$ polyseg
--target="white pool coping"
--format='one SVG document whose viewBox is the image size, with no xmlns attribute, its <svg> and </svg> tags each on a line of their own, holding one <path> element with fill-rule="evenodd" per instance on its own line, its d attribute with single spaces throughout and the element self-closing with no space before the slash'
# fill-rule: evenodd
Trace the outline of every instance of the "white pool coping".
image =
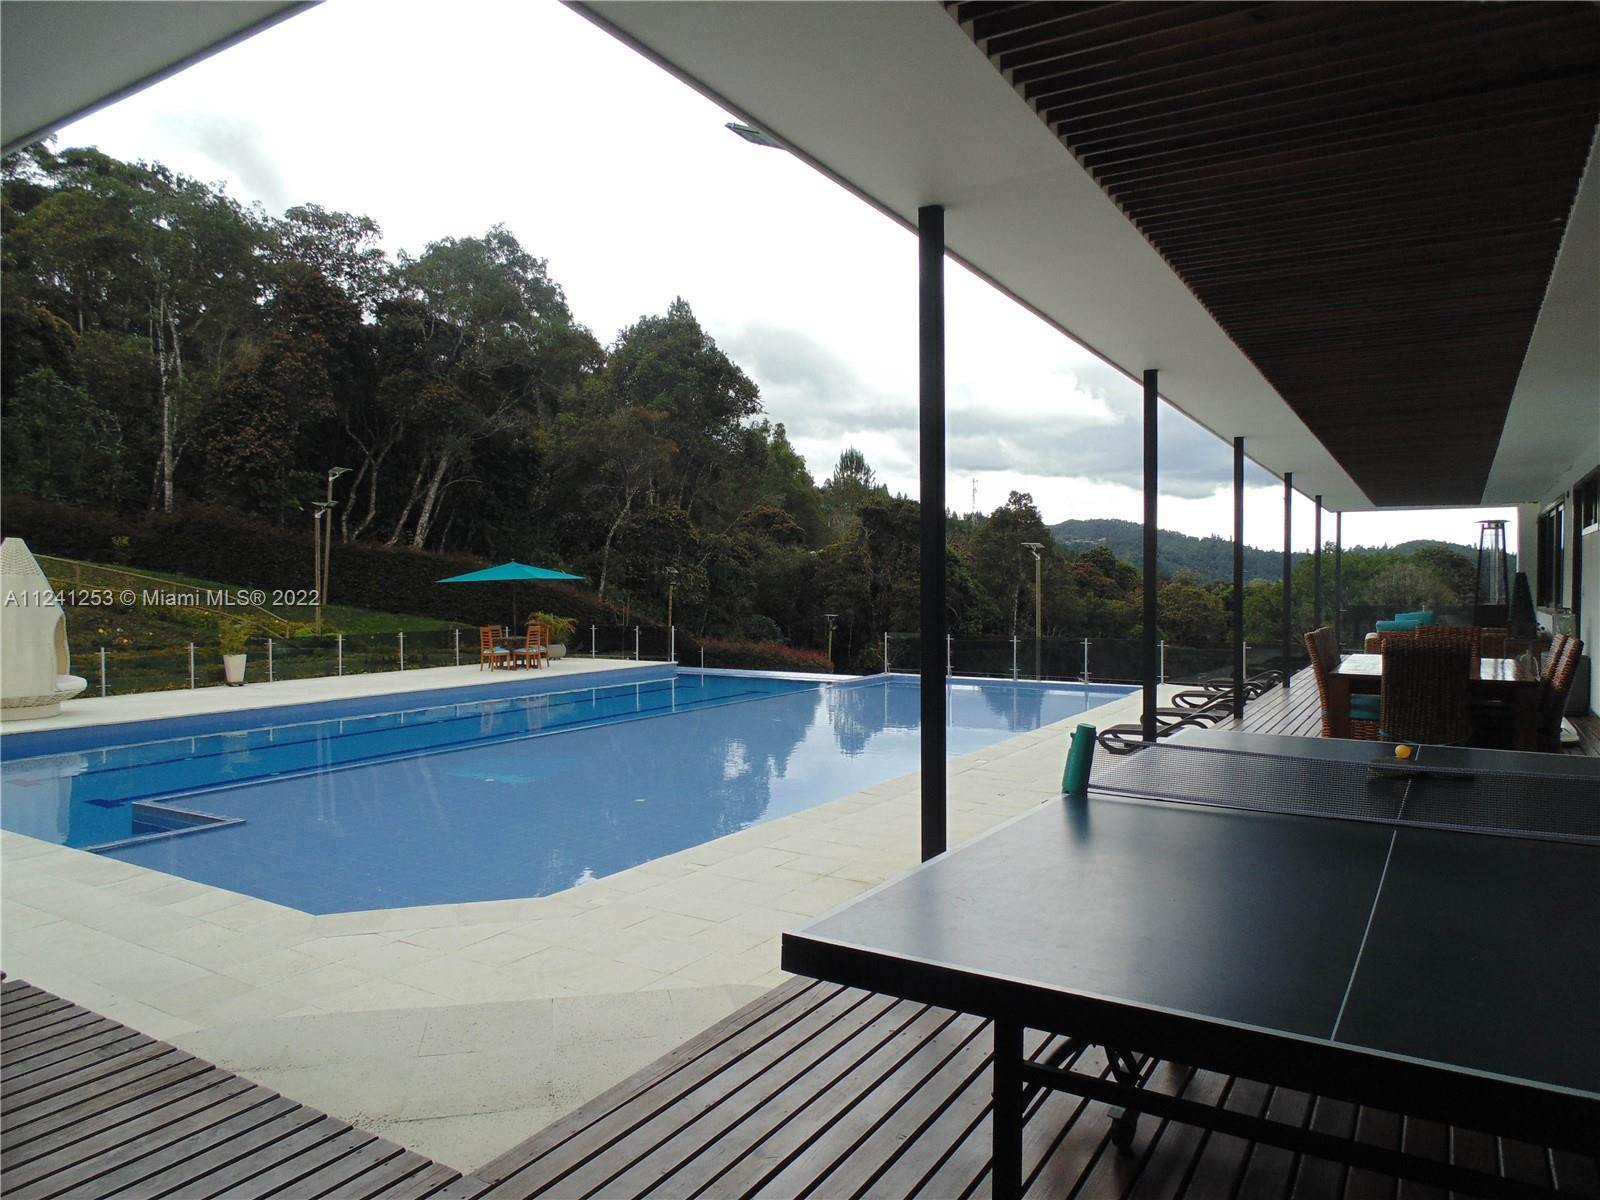
<svg viewBox="0 0 1600 1200">
<path fill-rule="evenodd" d="M 920 776 L 913 773 L 548 897 L 315 915 L 17 834 L 0 832 L 0 964 L 10 973 L 459 1169 L 474 1169 L 787 977 L 778 968 L 779 936 L 916 863 Z M 1080 720 L 1104 726 L 1137 718 L 1141 697 L 1134 695 L 949 761 L 949 841 L 953 847 L 1057 794 L 1068 737 Z"/>
<path fill-rule="evenodd" d="M 468 665 L 248 683 L 241 687 L 214 686 L 101 697 L 82 697 L 64 702 L 59 716 L 0 723 L 0 739 L 7 735 L 196 716 L 427 691 L 482 686 L 511 688 L 552 679 L 586 677 L 623 670 L 674 665 L 663 661 L 576 657 L 568 656 L 535 670 L 495 670 Z"/>
</svg>

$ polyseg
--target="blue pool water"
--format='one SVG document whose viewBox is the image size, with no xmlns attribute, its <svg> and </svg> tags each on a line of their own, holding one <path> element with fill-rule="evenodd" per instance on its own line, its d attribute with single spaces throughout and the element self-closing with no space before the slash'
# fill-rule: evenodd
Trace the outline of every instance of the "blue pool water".
<svg viewBox="0 0 1600 1200">
<path fill-rule="evenodd" d="M 315 913 L 545 895 L 918 770 L 919 689 L 915 680 L 897 676 L 831 684 L 748 674 L 673 673 L 670 668 L 611 686 L 521 694 L 404 708 L 388 697 L 387 710 L 325 717 L 326 705 L 278 711 L 254 728 L 200 731 L 169 721 L 172 737 L 16 758 L 0 763 L 0 826 Z M 964 754 L 1125 695 L 1127 689 L 983 682 L 948 687 L 948 753 Z"/>
</svg>

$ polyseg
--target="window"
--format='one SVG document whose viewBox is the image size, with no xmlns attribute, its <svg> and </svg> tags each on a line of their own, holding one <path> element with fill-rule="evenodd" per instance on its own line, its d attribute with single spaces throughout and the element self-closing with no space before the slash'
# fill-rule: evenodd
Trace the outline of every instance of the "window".
<svg viewBox="0 0 1600 1200">
<path fill-rule="evenodd" d="M 1560 606 L 1563 596 L 1563 573 L 1565 553 L 1564 532 L 1565 503 L 1558 502 L 1539 516 L 1537 527 L 1537 574 L 1536 605 L 1547 608 Z"/>
<path fill-rule="evenodd" d="M 1600 526 L 1600 472 L 1593 472 L 1575 488 L 1574 498 L 1575 524 L 1580 533 L 1591 532 Z"/>
</svg>

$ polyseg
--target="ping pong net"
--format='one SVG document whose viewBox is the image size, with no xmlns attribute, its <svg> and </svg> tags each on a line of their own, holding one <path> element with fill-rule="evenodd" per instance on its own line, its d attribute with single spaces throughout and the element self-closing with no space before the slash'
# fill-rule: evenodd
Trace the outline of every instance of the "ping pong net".
<svg viewBox="0 0 1600 1200">
<path fill-rule="evenodd" d="M 1493 771 L 1428 763 L 1426 746 L 1417 761 L 1396 760 L 1387 747 L 1376 749 L 1371 761 L 1338 761 L 1189 744 L 1155 743 L 1128 757 L 1099 764 L 1090 783 L 1090 793 L 1277 813 L 1530 838 L 1600 844 L 1600 797 L 1593 779 L 1531 770 Z"/>
</svg>

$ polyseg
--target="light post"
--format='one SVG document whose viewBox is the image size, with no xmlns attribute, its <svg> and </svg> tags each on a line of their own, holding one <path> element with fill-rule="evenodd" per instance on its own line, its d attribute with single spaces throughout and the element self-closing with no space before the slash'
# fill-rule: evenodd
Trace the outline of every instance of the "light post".
<svg viewBox="0 0 1600 1200">
<path fill-rule="evenodd" d="M 675 566 L 670 566 L 665 569 L 668 580 L 667 615 L 666 622 L 670 630 L 673 623 L 673 597 L 676 580 L 679 574 L 679 569 Z"/>
<path fill-rule="evenodd" d="M 320 635 L 322 627 L 322 595 L 321 586 L 324 569 L 324 549 L 322 543 L 322 519 L 332 508 L 331 502 L 318 501 L 313 503 L 313 533 L 314 555 L 313 590 L 315 597 L 315 631 Z M 328 539 L 331 543 L 331 518 L 328 523 Z"/>
<path fill-rule="evenodd" d="M 332 540 L 332 510 L 335 505 L 333 498 L 333 481 L 342 475 L 349 472 L 349 468 L 335 467 L 328 469 L 326 477 L 326 496 L 316 515 L 319 519 L 323 514 L 327 514 L 327 531 L 319 554 L 320 560 L 317 576 L 314 581 L 317 596 L 316 605 L 316 630 L 320 635 L 322 624 L 322 612 L 328 589 Z M 317 539 L 313 539 L 315 548 Z"/>
<path fill-rule="evenodd" d="M 828 623 L 827 655 L 830 663 L 830 671 L 834 666 L 832 654 L 833 639 L 836 626 L 837 617 L 837 613 L 824 613 Z"/>
<path fill-rule="evenodd" d="M 1035 679 L 1042 679 L 1042 555 L 1043 543 L 1025 542 L 1021 544 L 1032 552 L 1035 568 Z"/>
</svg>

